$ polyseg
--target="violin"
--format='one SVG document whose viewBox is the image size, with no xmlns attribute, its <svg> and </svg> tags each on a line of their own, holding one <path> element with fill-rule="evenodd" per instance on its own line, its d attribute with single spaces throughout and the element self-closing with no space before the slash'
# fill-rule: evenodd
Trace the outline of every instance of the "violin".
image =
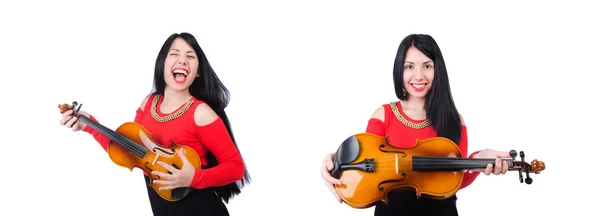
<svg viewBox="0 0 600 216">
<path fill-rule="evenodd" d="M 388 203 L 387 194 L 394 190 L 415 190 L 417 198 L 426 197 L 433 199 L 446 199 L 452 197 L 460 188 L 465 170 L 474 169 L 484 169 L 490 164 L 495 165 L 495 159 L 462 158 L 460 150 L 454 142 L 444 137 L 438 137 L 421 140 L 416 140 L 416 146 L 409 148 L 400 148 L 390 145 L 388 138 L 368 133 L 360 133 L 349 137 L 340 145 L 333 157 L 334 167 L 330 173 L 333 177 L 342 180 L 342 185 L 334 185 L 336 191 L 346 204 L 354 208 L 368 208 L 379 202 Z M 511 159 L 500 159 L 507 162 L 509 171 L 519 171 L 520 182 L 523 183 L 522 171 L 526 173 L 525 184 L 531 184 L 532 180 L 529 173 L 539 174 L 545 167 L 545 163 L 536 159 L 530 164 L 524 161 L 525 153 L 520 151 L 520 161 L 515 160 L 518 153 L 514 150 L 510 150 Z"/>
<path fill-rule="evenodd" d="M 58 105 L 61 114 L 71 109 L 77 108 L 72 115 L 73 117 L 96 130 L 110 139 L 107 150 L 110 158 L 116 165 L 127 168 L 131 171 L 135 168 L 140 169 L 149 175 L 152 180 L 159 180 L 160 176 L 152 174 L 152 171 L 156 171 L 173 174 L 165 168 L 155 163 L 161 161 L 174 167 L 179 170 L 183 165 L 180 155 L 180 149 L 184 149 L 185 156 L 193 166 L 197 169 L 201 167 L 200 157 L 192 148 L 171 142 L 169 146 L 163 147 L 152 140 L 152 134 L 147 131 L 144 127 L 134 122 L 126 122 L 119 126 L 116 130 L 112 130 L 94 121 L 83 115 L 78 114 L 82 104 L 77 107 L 78 103 L 74 101 L 71 106 L 64 104 Z M 148 184 L 157 192 L 159 196 L 168 201 L 174 202 L 182 199 L 194 189 L 190 187 L 183 187 L 170 190 L 157 190 L 162 186 L 151 182 Z"/>
</svg>

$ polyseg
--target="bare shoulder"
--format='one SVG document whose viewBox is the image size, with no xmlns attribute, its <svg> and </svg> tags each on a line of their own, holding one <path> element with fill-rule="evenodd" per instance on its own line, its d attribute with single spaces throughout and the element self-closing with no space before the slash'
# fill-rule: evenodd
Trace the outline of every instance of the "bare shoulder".
<svg viewBox="0 0 600 216">
<path fill-rule="evenodd" d="M 150 94 L 146 96 L 142 101 L 139 107 L 142 111 L 144 111 L 145 105 L 146 105 L 148 101 L 150 96 L 152 95 Z"/>
<path fill-rule="evenodd" d="M 209 124 L 215 121 L 218 117 L 218 116 L 214 110 L 209 106 L 205 103 L 202 103 L 197 106 L 196 107 L 194 113 L 194 118 L 196 125 L 200 126 L 204 126 Z"/>
<path fill-rule="evenodd" d="M 371 118 L 380 119 L 378 120 L 385 121 L 385 111 L 383 106 L 380 106 L 380 107 L 376 109 L 374 113 L 372 114 Z"/>
<path fill-rule="evenodd" d="M 465 122 L 462 115 L 459 113 L 459 117 L 461 122 L 461 126 L 462 124 L 464 127 L 465 123 Z"/>
</svg>

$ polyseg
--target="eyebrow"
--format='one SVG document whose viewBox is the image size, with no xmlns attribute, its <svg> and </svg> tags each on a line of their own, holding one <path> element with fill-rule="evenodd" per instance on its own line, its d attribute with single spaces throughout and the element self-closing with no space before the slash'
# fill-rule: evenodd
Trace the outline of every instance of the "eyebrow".
<svg viewBox="0 0 600 216">
<path fill-rule="evenodd" d="M 432 63 L 434 61 L 427 61 L 422 64 Z M 405 63 L 416 64 L 414 63 L 409 61 L 405 61 Z"/>
<path fill-rule="evenodd" d="M 180 50 L 173 48 L 175 49 L 170 49 L 170 51 L 174 50 L 175 51 L 180 52 Z M 195 53 L 195 52 L 191 50 L 186 53 Z"/>
</svg>

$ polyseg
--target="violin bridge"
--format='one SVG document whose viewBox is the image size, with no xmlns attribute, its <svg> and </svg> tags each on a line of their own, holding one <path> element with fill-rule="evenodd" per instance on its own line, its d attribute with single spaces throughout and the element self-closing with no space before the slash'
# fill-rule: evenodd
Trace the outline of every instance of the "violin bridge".
<svg viewBox="0 0 600 216">
<path fill-rule="evenodd" d="M 395 162 L 396 174 L 400 173 L 399 172 L 398 163 L 398 155 L 396 152 L 395 157 Z"/>
<path fill-rule="evenodd" d="M 152 163 L 153 166 L 156 162 L 159 156 L 159 154 L 156 154 L 156 156 Z"/>
</svg>

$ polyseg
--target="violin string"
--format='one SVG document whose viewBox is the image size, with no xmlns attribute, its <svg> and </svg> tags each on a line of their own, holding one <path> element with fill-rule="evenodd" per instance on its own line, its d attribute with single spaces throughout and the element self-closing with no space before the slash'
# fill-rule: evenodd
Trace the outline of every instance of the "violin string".
<svg viewBox="0 0 600 216">
<path fill-rule="evenodd" d="M 101 125 L 94 122 L 95 123 L 91 123 L 96 126 L 95 128 L 104 134 L 113 137 L 110 139 L 114 139 L 115 142 L 123 143 L 125 148 L 126 148 L 131 151 L 137 155 L 143 155 L 143 154 L 142 150 L 137 147 L 138 146 L 131 145 L 131 143 L 124 139 L 117 133 Z M 91 120 L 89 119 L 88 119 L 84 116 L 81 117 L 85 118 L 84 121 L 88 121 L 88 126 L 92 124 L 89 124 Z"/>
<path fill-rule="evenodd" d="M 447 168 L 451 168 L 468 167 L 474 169 L 485 169 L 490 164 L 496 164 L 494 163 L 487 163 L 481 162 L 473 163 L 473 162 L 457 164 L 453 163 L 435 162 L 428 162 L 410 163 L 406 161 L 400 161 L 397 163 L 375 163 L 373 168 L 380 169 L 398 169 L 401 167 L 426 167 L 430 166 Z M 515 166 L 509 166 L 509 168 L 515 168 Z"/>
<path fill-rule="evenodd" d="M 438 171 L 434 170 L 430 171 L 425 170 L 419 172 L 454 172 L 472 170 L 484 170 L 487 168 L 485 167 L 464 168 L 460 169 L 457 167 L 451 167 L 449 168 L 454 168 L 457 170 L 444 170 Z M 396 173 L 396 168 L 394 167 L 386 167 L 380 168 L 382 167 L 376 167 L 374 170 L 374 172 L 381 171 L 385 171 L 385 172 L 389 171 L 393 171 L 393 173 Z M 517 167 L 511 167 L 513 168 L 509 168 L 508 171 L 515 171 L 522 170 L 520 171 L 525 171 L 527 170 Z M 398 173 L 402 173 L 408 171 L 405 169 L 398 168 Z M 534 171 L 528 170 L 529 172 L 533 172 Z M 408 170 L 411 171 L 415 171 L 413 170 Z"/>
<path fill-rule="evenodd" d="M 476 158 L 478 159 L 472 158 L 465 158 L 451 157 L 437 156 L 437 159 L 436 156 L 426 156 L 427 158 L 425 159 L 430 160 L 440 159 L 444 160 L 450 158 L 452 158 L 456 160 L 462 159 L 473 160 L 486 160 L 488 159 L 484 159 Z M 373 159 L 395 159 L 396 157 L 397 156 L 393 155 L 388 155 L 386 156 L 376 157 Z M 400 154 L 396 158 L 400 159 L 404 157 L 405 159 L 405 156 Z M 513 160 L 510 158 L 500 158 L 503 160 Z M 421 156 L 416 156 L 419 157 Z M 409 155 L 408 157 L 410 157 Z"/>
<path fill-rule="evenodd" d="M 495 159 L 484 159 L 486 160 L 479 159 L 471 160 L 473 159 L 463 158 L 445 158 L 429 159 L 429 158 L 425 160 L 424 159 L 420 159 L 414 160 L 416 159 L 409 160 L 414 162 L 415 163 L 429 163 L 433 162 L 442 163 L 482 163 L 494 162 L 495 164 Z M 375 158 L 375 161 L 379 163 L 384 162 L 390 162 L 395 163 L 396 159 L 397 158 L 389 158 L 383 159 Z M 397 161 L 406 161 L 409 159 L 402 158 L 398 158 Z M 501 161 L 511 162 L 511 160 L 509 159 L 504 159 Z"/>
<path fill-rule="evenodd" d="M 380 170 L 396 170 L 395 168 L 391 167 L 385 167 L 383 168 L 376 168 L 375 171 Z M 452 168 L 456 168 L 457 170 L 454 171 L 463 170 L 468 170 L 469 168 L 457 169 L 459 168 L 457 167 L 449 167 Z M 472 169 L 484 169 L 487 167 L 480 167 L 478 168 L 470 168 Z M 398 171 L 402 171 L 406 169 L 403 169 L 399 168 Z"/>
<path fill-rule="evenodd" d="M 495 159 L 477 159 L 465 158 L 443 157 L 438 157 L 440 158 L 415 159 L 411 160 L 416 162 L 417 163 L 421 163 L 425 161 L 425 160 L 430 161 L 428 162 L 435 161 L 441 163 L 489 163 L 491 160 L 494 164 L 495 163 Z M 396 160 L 401 161 L 407 160 L 406 158 L 402 158 L 398 157 L 399 158 L 392 157 L 394 158 L 390 158 L 386 157 L 382 157 L 374 158 L 375 160 L 379 162 L 383 161 L 384 162 L 390 162 L 395 163 Z M 511 160 L 514 165 L 516 163 L 511 159 L 502 159 L 502 161 L 511 162 Z M 383 158 L 385 159 L 380 159 Z"/>
<path fill-rule="evenodd" d="M 462 161 L 458 163 L 454 162 L 442 161 L 430 161 L 424 162 L 418 161 L 420 162 L 411 161 L 413 162 L 405 161 L 400 161 L 399 159 L 398 163 L 394 162 L 375 162 L 375 165 L 387 165 L 404 164 L 421 165 L 438 165 L 442 164 L 446 165 L 466 165 L 491 164 L 495 164 L 495 162 L 493 161 L 485 162 L 487 161 Z"/>
<path fill-rule="evenodd" d="M 451 160 L 490 160 L 490 159 L 494 160 L 496 159 L 488 158 L 469 158 L 449 157 L 445 157 L 441 156 L 435 157 L 437 156 L 430 157 L 432 156 L 428 156 L 426 157 L 428 158 L 424 159 L 421 158 L 417 160 L 434 160 L 438 159 L 441 160 L 446 160 L 450 159 Z M 385 156 L 381 157 L 376 157 L 372 159 L 379 160 L 386 159 L 395 160 L 396 158 L 396 156 Z M 403 159 L 407 158 L 406 157 L 398 155 L 398 160 Z M 512 158 L 500 158 L 503 160 L 512 160 Z M 414 156 L 417 157 L 421 157 L 419 156 Z M 412 156 L 407 156 L 410 157 Z"/>
</svg>

